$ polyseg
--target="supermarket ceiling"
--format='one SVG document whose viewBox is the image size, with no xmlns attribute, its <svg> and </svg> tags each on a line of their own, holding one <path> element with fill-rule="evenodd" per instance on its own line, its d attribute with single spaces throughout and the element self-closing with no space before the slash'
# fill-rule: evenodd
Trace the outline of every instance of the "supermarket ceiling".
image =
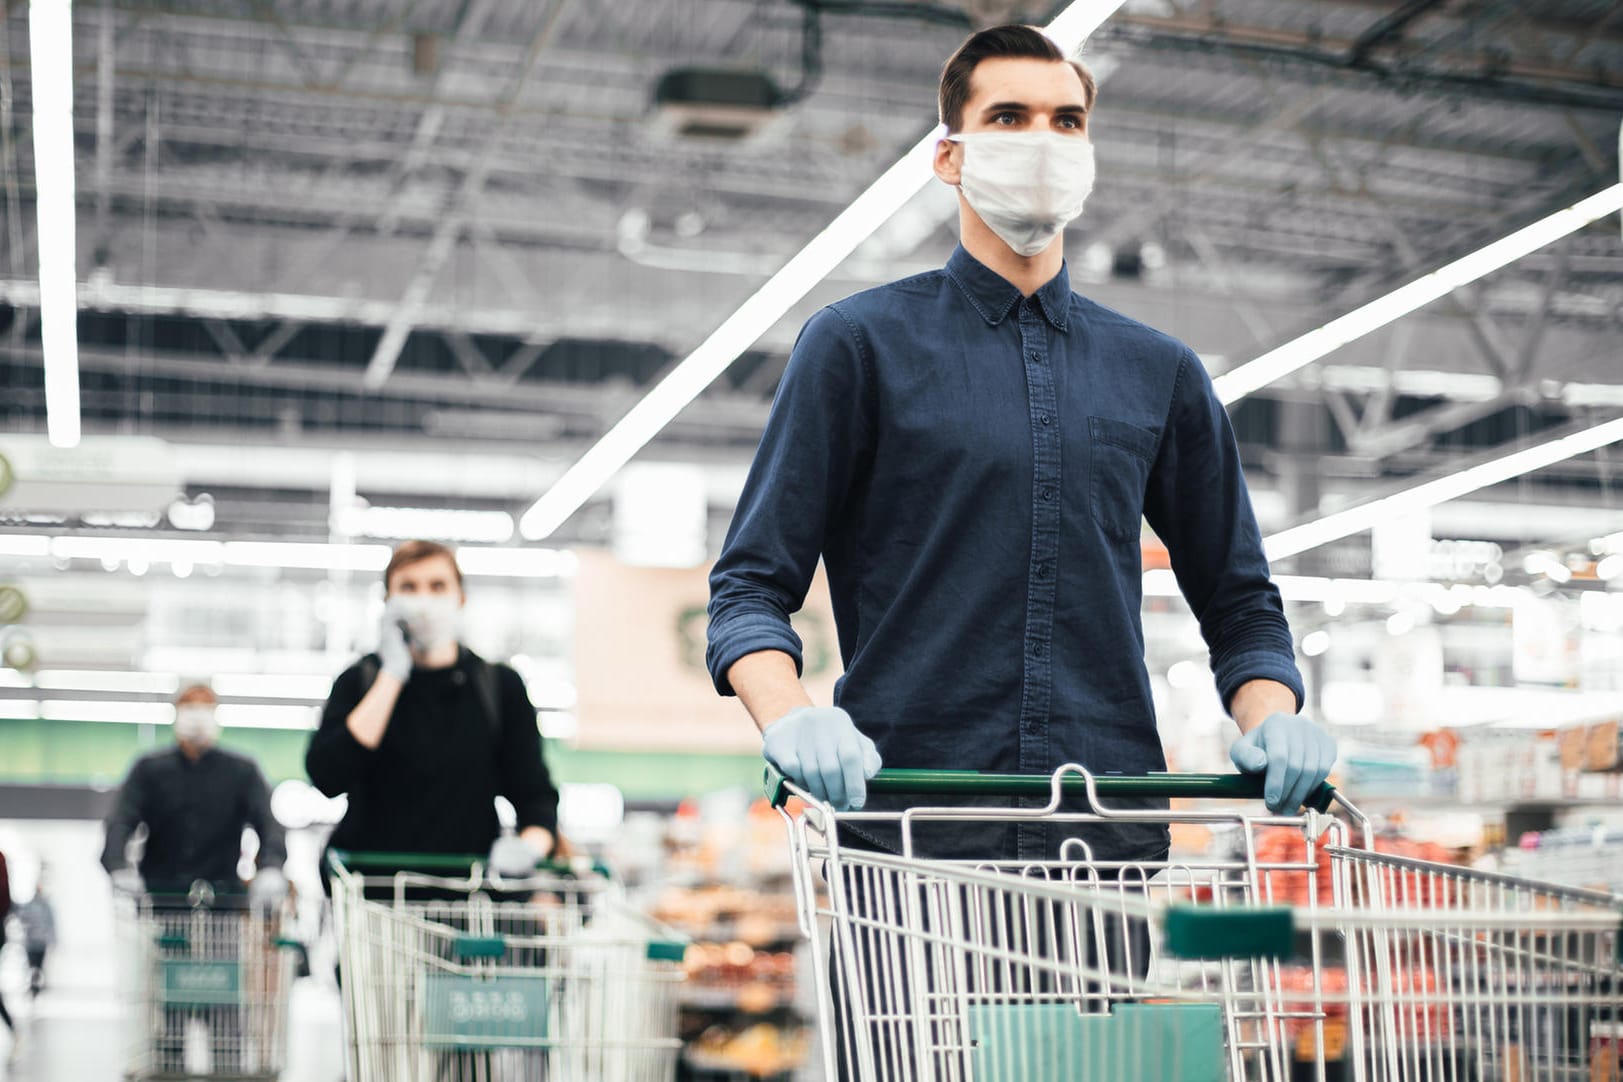
<svg viewBox="0 0 1623 1082">
<path fill-rule="evenodd" d="M 1046 20 L 1059 5 L 1015 0 L 635 0 L 241 0 L 75 3 L 81 361 L 87 431 L 148 432 L 174 439 L 337 446 L 358 440 L 422 449 L 422 438 L 569 461 L 934 122 L 934 85 L 942 60 L 975 24 Z M 1128 0 L 1085 51 L 1103 84 L 1094 126 L 1101 182 L 1067 249 L 1079 289 L 1188 340 L 1218 373 L 1502 234 L 1615 182 L 1623 87 L 1623 4 L 1593 0 Z M 1234 411 L 1246 452 L 1263 482 L 1307 460 L 1329 485 L 1436 472 L 1462 453 L 1623 410 L 1623 249 L 1615 216 L 1596 223 L 1259 393 Z M 655 450 L 730 465 L 747 460 L 798 324 L 819 303 L 940 262 L 954 243 L 954 198 L 933 183 L 767 335 L 669 429 Z M 3 241 L 0 252 L 0 427 L 41 430 L 26 3 L 1 0 Z M 1540 483 L 1593 489 L 1608 465 L 1590 455 L 1540 475 Z"/>
</svg>

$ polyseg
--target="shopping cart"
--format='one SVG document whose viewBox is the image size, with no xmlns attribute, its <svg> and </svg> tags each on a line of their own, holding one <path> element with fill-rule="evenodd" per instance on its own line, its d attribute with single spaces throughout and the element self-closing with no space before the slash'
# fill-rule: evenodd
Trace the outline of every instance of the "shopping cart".
<svg viewBox="0 0 1623 1082">
<path fill-rule="evenodd" d="M 917 807 L 900 813 L 838 813 L 771 777 L 768 791 L 781 810 L 789 792 L 808 801 L 788 818 L 802 928 L 813 942 L 825 1062 L 838 1077 L 870 1082 L 1134 1079 L 1138 1081 L 1353 1079 L 1361 1082 L 1593 1080 L 1587 1066 L 1618 1021 L 1623 992 L 1617 958 L 1619 913 L 1609 898 L 1374 854 L 1367 822 L 1344 797 L 1325 786 L 1300 817 L 1236 810 L 1112 810 L 1112 797 L 1259 798 L 1261 778 L 1242 776 L 1097 776 L 1069 765 L 1050 777 L 985 776 L 950 772 L 882 771 L 869 785 L 880 792 L 1049 797 L 1043 808 Z M 1132 820 L 1226 825 L 1237 838 L 1234 855 L 1149 862 L 1096 862 L 1078 841 L 1043 863 L 916 859 L 912 835 L 924 823 L 1031 820 L 1066 823 Z M 900 856 L 842 845 L 839 827 L 884 820 L 899 827 Z M 1299 831 L 1302 844 L 1291 856 L 1266 858 L 1257 837 L 1282 826 Z M 1066 793 L 1087 796 L 1090 813 L 1060 812 Z"/>
<path fill-rule="evenodd" d="M 618 887 L 600 870 L 580 876 L 561 866 L 547 866 L 530 877 L 509 880 L 486 870 L 480 857 L 336 853 L 329 854 L 353 1082 L 443 1082 L 478 1079 L 505 1082 L 650 1082 L 672 1078 L 679 1045 L 676 1030 L 683 941 L 628 908 Z"/>
<path fill-rule="evenodd" d="M 220 893 L 200 882 L 186 895 L 149 895 L 117 899 L 117 922 L 126 991 L 132 1007 L 125 1074 L 132 1081 L 202 1077 L 221 1080 L 274 1080 L 284 1067 L 286 1047 L 286 1010 L 293 971 L 293 954 L 301 946 L 280 936 L 283 912 L 262 913 L 249 907 L 244 893 Z"/>
</svg>

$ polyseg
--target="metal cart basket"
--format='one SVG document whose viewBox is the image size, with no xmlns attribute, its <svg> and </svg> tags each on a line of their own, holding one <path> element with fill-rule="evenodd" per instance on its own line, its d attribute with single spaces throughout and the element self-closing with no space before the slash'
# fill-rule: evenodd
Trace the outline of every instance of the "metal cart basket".
<svg viewBox="0 0 1623 1082">
<path fill-rule="evenodd" d="M 606 875 L 577 876 L 558 866 L 515 881 L 487 873 L 480 858 L 407 854 L 334 854 L 329 855 L 353 1082 L 446 1082 L 450 1080 L 654 1082 L 671 1078 L 678 1050 L 676 996 L 685 944 L 629 909 Z"/>
<path fill-rule="evenodd" d="M 293 973 L 292 942 L 280 937 L 282 912 L 260 913 L 247 907 L 245 894 L 219 894 L 201 884 L 187 896 L 159 895 L 117 899 L 118 934 L 131 1013 L 125 1075 L 132 1080 L 178 1079 L 265 1080 L 277 1078 L 285 1065 L 287 1001 Z"/>
<path fill-rule="evenodd" d="M 1210 809 L 1211 798 L 1259 798 L 1261 779 L 1248 776 L 1094 776 L 1075 766 L 1038 778 L 882 770 L 869 786 L 888 792 L 1048 794 L 1045 808 L 917 807 L 901 813 L 841 813 L 813 800 L 788 817 L 802 927 L 814 943 L 825 1061 L 834 1077 L 871 1082 L 1133 1079 L 1137 1082 L 1358 1080 L 1362 1082 L 1592 1080 L 1592 1047 L 1616 1026 L 1622 1001 L 1616 899 L 1373 853 L 1366 821 L 1343 796 L 1324 786 L 1300 817 Z M 1226 825 L 1237 837 L 1234 854 L 1146 863 L 1094 861 L 1081 842 L 1068 843 L 1052 862 L 948 861 L 915 858 L 912 833 L 922 822 L 1034 819 L 1073 823 L 1122 819 Z M 842 844 L 838 826 L 865 820 L 899 823 L 901 853 L 879 853 Z M 1206 798 L 1194 811 L 1111 810 L 1110 797 L 1171 796 Z M 1291 855 L 1270 855 L 1257 839 L 1280 826 L 1298 831 L 1301 843 Z M 1087 796 L 1091 813 L 1059 812 L 1066 791 Z M 792 788 L 775 779 L 768 786 L 781 809 Z"/>
</svg>

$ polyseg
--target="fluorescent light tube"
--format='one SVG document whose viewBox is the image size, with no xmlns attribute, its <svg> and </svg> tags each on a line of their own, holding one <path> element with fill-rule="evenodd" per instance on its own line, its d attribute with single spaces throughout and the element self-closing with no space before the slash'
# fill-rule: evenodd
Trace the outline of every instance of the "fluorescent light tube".
<svg viewBox="0 0 1623 1082">
<path fill-rule="evenodd" d="M 0 556 L 51 556 L 57 559 L 101 560 L 111 565 L 127 562 L 197 566 L 267 567 L 280 569 L 382 571 L 392 550 L 382 544 L 333 544 L 310 542 L 213 541 L 170 538 L 48 536 L 33 534 L 0 534 Z M 457 549 L 458 564 L 469 577 L 527 578 L 542 579 L 572 576 L 579 562 L 573 553 L 557 549 L 466 546 Z"/>
<path fill-rule="evenodd" d="M 1623 209 L 1623 183 L 1616 184 L 1516 231 L 1368 303 L 1219 376 L 1212 381 L 1220 399 L 1227 405 L 1325 356 L 1344 345 L 1389 324 L 1460 287 L 1520 259 L 1606 215 Z"/>
<path fill-rule="evenodd" d="M 1279 560 L 1485 488 L 1623 440 L 1623 418 L 1618 418 L 1520 450 L 1398 492 L 1277 533 L 1265 538 L 1265 550 L 1269 560 Z"/>
<path fill-rule="evenodd" d="M 904 154 L 734 312 L 577 461 L 522 517 L 519 529 L 527 540 L 547 538 L 814 286 L 820 282 L 931 179 L 935 147 L 945 131 L 939 125 Z M 1074 53 L 1092 32 L 1120 7 L 1124 0 L 1076 0 L 1052 20 L 1045 32 L 1067 54 Z"/>
<path fill-rule="evenodd" d="M 44 361 L 48 438 L 55 447 L 70 448 L 78 445 L 81 433 L 76 326 L 76 315 L 74 133 L 72 113 L 72 9 L 70 0 L 30 0 L 29 21 L 37 223 L 37 255 L 40 285 L 40 316 Z"/>
</svg>

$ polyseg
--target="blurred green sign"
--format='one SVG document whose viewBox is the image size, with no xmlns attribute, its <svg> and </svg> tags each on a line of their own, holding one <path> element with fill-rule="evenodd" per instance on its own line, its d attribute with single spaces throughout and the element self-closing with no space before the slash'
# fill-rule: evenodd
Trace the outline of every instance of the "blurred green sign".
<svg viewBox="0 0 1623 1082">
<path fill-rule="evenodd" d="M 423 1039 L 425 1046 L 437 1048 L 478 1049 L 509 1047 L 536 1047 L 546 1043 L 548 1014 L 547 980 L 540 975 L 504 975 L 485 978 L 471 975 L 432 972 L 425 974 L 423 1002 Z"/>
</svg>

